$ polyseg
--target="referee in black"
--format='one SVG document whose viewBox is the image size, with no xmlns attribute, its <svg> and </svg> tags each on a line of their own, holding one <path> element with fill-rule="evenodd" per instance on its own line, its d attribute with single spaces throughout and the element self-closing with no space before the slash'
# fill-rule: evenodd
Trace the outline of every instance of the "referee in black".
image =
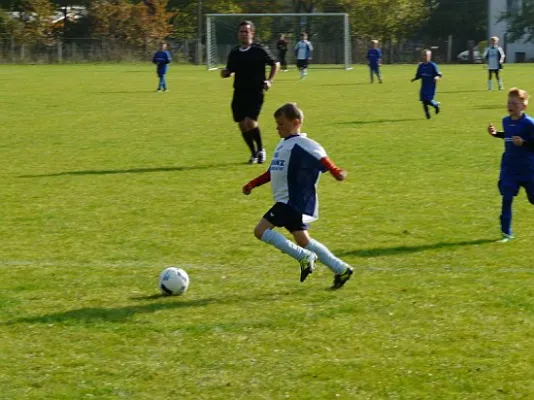
<svg viewBox="0 0 534 400">
<path fill-rule="evenodd" d="M 241 44 L 230 51 L 226 68 L 221 71 L 221 78 L 227 78 L 234 74 L 234 92 L 231 106 L 234 120 L 239 126 L 243 137 L 251 152 L 249 163 L 264 163 L 266 159 L 266 153 L 262 142 L 261 133 L 257 122 L 264 100 L 264 92 L 270 88 L 274 77 L 278 71 L 280 65 L 267 50 L 259 44 L 253 42 L 255 31 L 254 24 L 250 21 L 244 21 L 239 24 L 238 39 Z M 265 79 L 266 65 L 271 66 L 269 76 Z"/>
</svg>

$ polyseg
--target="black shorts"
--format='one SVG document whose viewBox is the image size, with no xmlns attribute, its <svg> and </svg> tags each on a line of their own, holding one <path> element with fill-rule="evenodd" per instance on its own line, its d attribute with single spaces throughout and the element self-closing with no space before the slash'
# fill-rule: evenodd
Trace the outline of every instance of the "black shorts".
<svg viewBox="0 0 534 400">
<path fill-rule="evenodd" d="M 263 90 L 258 90 L 256 91 L 234 91 L 231 107 L 232 107 L 233 118 L 235 122 L 241 122 L 247 117 L 257 122 L 264 100 L 264 94 Z"/>
<path fill-rule="evenodd" d="M 308 61 L 307 59 L 303 60 L 299 59 L 297 61 L 297 65 L 298 69 L 306 69 L 308 66 Z"/>
<path fill-rule="evenodd" d="M 275 226 L 278 227 L 282 227 L 286 228 L 289 232 L 300 231 L 308 230 L 309 226 L 303 222 L 302 214 L 290 206 L 284 203 L 277 202 L 263 217 L 264 218 Z"/>
</svg>

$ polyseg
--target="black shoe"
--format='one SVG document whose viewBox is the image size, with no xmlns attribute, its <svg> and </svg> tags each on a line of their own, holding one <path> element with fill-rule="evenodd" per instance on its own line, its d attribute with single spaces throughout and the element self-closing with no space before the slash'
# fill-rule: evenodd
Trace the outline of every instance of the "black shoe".
<svg viewBox="0 0 534 400">
<path fill-rule="evenodd" d="M 435 113 L 436 115 L 440 113 L 440 104 L 439 101 L 435 107 Z"/>
<path fill-rule="evenodd" d="M 333 284 L 332 289 L 338 289 L 342 287 L 351 277 L 353 273 L 353 269 L 349 267 L 347 267 L 346 271 L 341 274 L 337 274 L 335 275 Z"/>
<path fill-rule="evenodd" d="M 314 266 L 317 259 L 316 255 L 312 253 L 312 254 L 303 258 L 299 261 L 300 265 L 301 274 L 300 275 L 300 282 L 304 282 L 310 273 L 311 274 L 314 270 Z"/>
<path fill-rule="evenodd" d="M 431 119 L 431 116 L 429 112 L 425 112 L 426 117 L 427 119 Z"/>
</svg>

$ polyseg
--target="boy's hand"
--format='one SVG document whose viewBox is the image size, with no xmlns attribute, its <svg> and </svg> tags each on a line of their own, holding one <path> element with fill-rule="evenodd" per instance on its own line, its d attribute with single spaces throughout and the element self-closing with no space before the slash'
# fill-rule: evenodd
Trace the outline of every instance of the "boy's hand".
<svg viewBox="0 0 534 400">
<path fill-rule="evenodd" d="M 437 81 L 438 80 L 442 77 L 439 76 L 435 76 L 434 79 L 435 80 Z"/>
<path fill-rule="evenodd" d="M 348 175 L 348 172 L 345 170 L 341 169 L 340 171 L 335 174 L 333 174 L 334 178 L 338 181 L 342 181 L 346 179 Z"/>
<path fill-rule="evenodd" d="M 270 80 L 265 80 L 264 83 L 264 90 L 267 91 L 270 89 L 272 85 L 272 81 Z"/>
<path fill-rule="evenodd" d="M 525 141 L 524 139 L 519 136 L 514 136 L 513 135 L 512 140 L 514 144 L 515 145 L 519 147 L 522 146 Z"/>
<path fill-rule="evenodd" d="M 415 80 L 415 78 L 412 78 L 411 80 L 412 84 Z"/>
<path fill-rule="evenodd" d="M 243 194 L 247 195 L 251 194 L 252 189 L 254 189 L 248 184 L 244 186 L 243 186 L 242 190 Z"/>
<path fill-rule="evenodd" d="M 487 129 L 488 133 L 492 136 L 495 136 L 497 133 L 497 131 L 495 127 L 492 123 L 490 123 Z"/>
<path fill-rule="evenodd" d="M 224 68 L 226 69 L 221 70 L 221 73 L 220 74 L 222 78 L 226 78 L 230 77 L 231 73 L 228 69 Z"/>
</svg>

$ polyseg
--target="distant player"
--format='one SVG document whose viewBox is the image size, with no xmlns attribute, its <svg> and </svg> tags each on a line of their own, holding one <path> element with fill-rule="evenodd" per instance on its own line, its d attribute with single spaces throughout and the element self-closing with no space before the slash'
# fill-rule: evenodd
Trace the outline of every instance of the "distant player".
<svg viewBox="0 0 534 400">
<path fill-rule="evenodd" d="M 503 118 L 502 123 L 504 132 L 497 132 L 494 124 L 489 124 L 488 133 L 494 137 L 504 139 L 505 150 L 502 156 L 500 175 L 498 185 L 502 200 L 502 209 L 500 217 L 502 237 L 501 242 L 507 242 L 514 238 L 511 228 L 513 199 L 518 193 L 521 186 L 525 189 L 529 202 L 534 205 L 534 120 L 525 113 L 528 103 L 528 92 L 517 88 L 509 89 L 507 107 L 509 116 Z"/>
<path fill-rule="evenodd" d="M 278 61 L 280 62 L 281 68 L 282 71 L 287 72 L 287 62 L 286 57 L 288 49 L 288 41 L 285 36 L 284 34 L 281 34 L 279 39 L 277 43 L 278 57 Z"/>
<path fill-rule="evenodd" d="M 374 83 L 374 75 L 376 75 L 379 83 L 382 83 L 382 79 L 380 71 L 380 68 L 382 56 L 381 50 L 378 47 L 378 40 L 372 40 L 371 45 L 372 47 L 368 50 L 367 54 L 367 58 L 370 71 L 370 83 Z"/>
<path fill-rule="evenodd" d="M 275 205 L 264 215 L 255 228 L 254 234 L 258 239 L 275 247 L 300 262 L 300 281 L 303 282 L 314 269 L 314 265 L 317 258 L 335 273 L 333 289 L 341 288 L 354 272 L 350 266 L 332 254 L 327 247 L 309 236 L 307 223 L 318 218 L 318 202 L 316 187 L 321 173 L 328 171 L 340 182 L 346 178 L 347 172 L 335 166 L 320 144 L 306 137 L 305 133 L 300 132 L 304 117 L 302 112 L 295 103 L 287 103 L 278 109 L 274 115 L 276 121 L 278 134 L 282 139 L 276 149 L 268 171 L 243 186 L 243 193 L 247 195 L 251 193 L 252 189 L 271 181 Z M 295 237 L 296 245 L 281 234 L 273 230 L 274 227 L 285 227 Z"/>
<path fill-rule="evenodd" d="M 300 73 L 300 80 L 306 77 L 308 73 L 308 66 L 311 59 L 313 48 L 312 44 L 307 39 L 308 37 L 306 33 L 301 33 L 300 37 L 300 41 L 296 44 L 294 49 L 297 62 L 297 67 Z"/>
<path fill-rule="evenodd" d="M 157 73 L 159 80 L 158 85 L 157 92 L 168 91 L 165 76 L 168 70 L 168 66 L 171 62 L 171 56 L 167 49 L 167 43 L 161 43 L 160 48 L 153 56 L 152 62 L 157 65 Z"/>
<path fill-rule="evenodd" d="M 483 57 L 487 65 L 488 71 L 488 90 L 493 90 L 492 79 L 493 73 L 498 83 L 499 90 L 503 90 L 503 84 L 502 80 L 500 76 L 500 71 L 504 62 L 505 58 L 505 54 L 502 48 L 498 46 L 499 41 L 498 37 L 495 36 L 490 38 L 490 47 L 486 48 Z"/>
<path fill-rule="evenodd" d="M 251 152 L 249 164 L 264 163 L 266 159 L 266 152 L 263 146 L 260 129 L 257 122 L 264 100 L 264 93 L 272 86 L 273 80 L 280 65 L 263 46 L 253 42 L 255 31 L 254 24 L 250 21 L 242 21 L 239 26 L 238 38 L 241 44 L 233 49 L 229 54 L 226 68 L 221 71 L 221 78 L 227 78 L 234 74 L 234 93 L 231 106 L 234 120 L 238 125 L 244 139 Z M 271 67 L 269 77 L 265 79 L 266 65 Z"/>
<path fill-rule="evenodd" d="M 423 58 L 423 62 L 420 63 L 417 69 L 415 77 L 410 81 L 412 82 L 421 79 L 420 100 L 422 102 L 426 118 L 429 119 L 431 118 L 429 110 L 429 106 L 433 106 L 437 115 L 440 111 L 440 103 L 434 100 L 436 89 L 436 83 L 442 76 L 437 65 L 431 61 L 432 54 L 430 50 L 426 49 L 422 51 Z"/>
</svg>

